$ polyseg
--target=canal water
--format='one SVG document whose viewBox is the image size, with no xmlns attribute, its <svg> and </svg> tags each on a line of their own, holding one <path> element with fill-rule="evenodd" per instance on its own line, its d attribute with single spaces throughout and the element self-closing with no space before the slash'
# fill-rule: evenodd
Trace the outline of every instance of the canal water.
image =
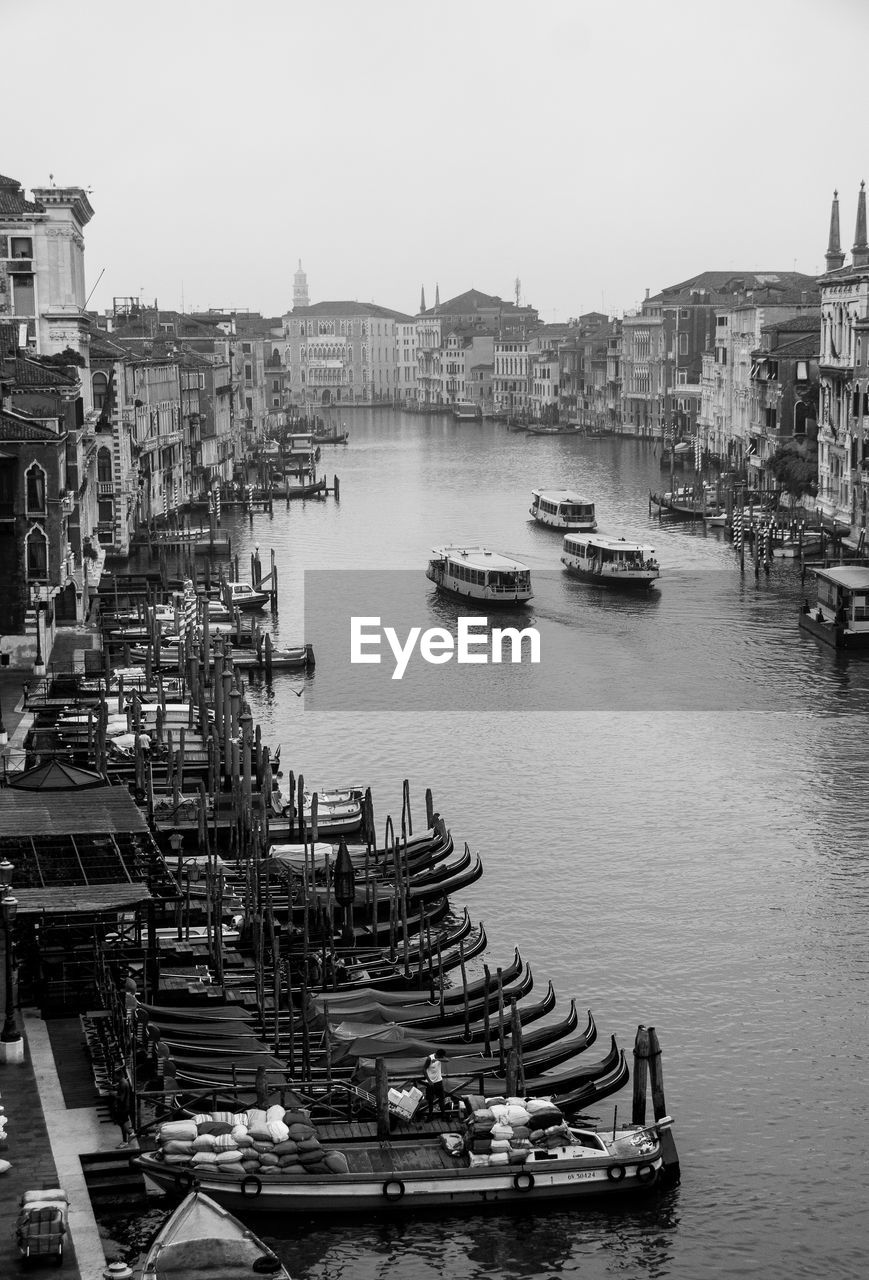
<svg viewBox="0 0 869 1280">
<path fill-rule="evenodd" d="M 518 945 L 542 989 L 553 979 L 562 1011 L 571 996 L 596 1015 L 599 1057 L 613 1035 L 630 1051 L 638 1022 L 655 1026 L 662 1046 L 666 1097 L 681 1160 L 682 1185 L 634 1207 L 584 1209 L 323 1224 L 305 1220 L 251 1219 L 299 1280 L 425 1280 L 447 1273 L 456 1280 L 512 1280 L 561 1274 L 604 1277 L 852 1277 L 864 1261 L 867 994 L 867 816 L 869 662 L 839 656 L 798 630 L 797 613 L 806 590 L 794 562 L 775 560 L 768 574 L 739 564 L 722 531 L 650 517 L 647 494 L 667 480 L 653 445 L 635 440 L 526 437 L 499 426 L 379 411 L 347 411 L 348 446 L 324 449 L 321 466 L 340 477 L 340 500 L 276 505 L 273 515 L 223 517 L 244 570 L 254 546 L 276 552 L 280 575 L 279 642 L 310 641 L 319 661 L 312 677 L 281 673 L 248 694 L 266 741 L 281 744 L 283 768 L 303 772 L 307 785 L 371 784 L 378 827 L 401 814 L 401 779 L 409 778 L 415 829 L 423 825 L 426 786 L 457 840 L 482 853 L 485 876 L 454 901 L 487 924 L 490 965 L 506 963 Z M 535 596 L 523 622 L 540 633 L 540 664 L 410 665 L 404 681 L 391 680 L 392 663 L 351 665 L 349 617 L 360 610 L 387 625 L 456 628 L 457 606 L 438 598 L 423 573 L 431 550 L 441 544 L 483 543 L 531 566 Z M 600 531 L 652 544 L 662 568 L 656 590 L 637 598 L 578 583 L 561 571 L 560 536 L 529 521 L 530 492 L 537 486 L 575 488 L 596 502 Z M 596 1110 L 603 1123 L 630 1114 L 630 1089 Z"/>
</svg>

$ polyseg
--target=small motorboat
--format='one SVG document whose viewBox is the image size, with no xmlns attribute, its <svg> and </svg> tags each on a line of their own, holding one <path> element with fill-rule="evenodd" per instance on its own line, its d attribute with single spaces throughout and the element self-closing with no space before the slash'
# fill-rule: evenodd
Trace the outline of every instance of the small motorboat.
<svg viewBox="0 0 869 1280">
<path fill-rule="evenodd" d="M 268 1276 L 276 1280 L 290 1280 L 289 1273 L 274 1253 L 252 1232 L 227 1210 L 201 1191 L 195 1190 L 190 1192 L 166 1222 L 150 1246 L 140 1273 L 141 1280 L 196 1280 L 206 1276 L 211 1280 L 235 1280 L 241 1276 Z"/>
<path fill-rule="evenodd" d="M 256 589 L 248 583 L 242 582 L 226 582 L 224 586 L 224 602 L 230 610 L 251 611 L 264 608 L 270 602 L 270 596 L 268 592 Z"/>
</svg>

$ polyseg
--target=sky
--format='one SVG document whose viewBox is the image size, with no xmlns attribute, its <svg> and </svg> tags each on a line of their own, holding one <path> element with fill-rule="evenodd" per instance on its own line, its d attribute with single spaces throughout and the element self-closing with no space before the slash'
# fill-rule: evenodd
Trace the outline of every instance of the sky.
<svg viewBox="0 0 869 1280">
<path fill-rule="evenodd" d="M 245 308 L 275 317 L 291 308 L 293 275 L 301 259 L 312 302 L 352 298 L 415 314 L 423 285 L 428 305 L 473 288 L 511 299 L 518 295 L 550 323 L 596 309 L 620 316 L 646 295 L 705 270 L 799 270 L 813 275 L 823 269 L 833 189 L 839 188 L 843 250 L 853 244 L 858 188 L 869 172 L 865 132 L 865 80 L 853 55 L 869 38 L 869 5 L 863 0 L 545 0 L 175 0 L 0 0 L 0 44 L 33 54 L 4 58 L 0 172 L 31 188 L 53 183 L 88 188 L 95 214 L 85 231 L 88 308 L 106 310 L 119 295 L 178 309 Z"/>
</svg>

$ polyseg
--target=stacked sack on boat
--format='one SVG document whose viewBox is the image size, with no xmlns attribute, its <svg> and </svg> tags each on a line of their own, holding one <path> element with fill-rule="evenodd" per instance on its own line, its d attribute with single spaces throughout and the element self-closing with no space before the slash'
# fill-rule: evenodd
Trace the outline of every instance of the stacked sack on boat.
<svg viewBox="0 0 869 1280">
<path fill-rule="evenodd" d="M 473 1098 L 467 1128 L 467 1148 L 473 1165 L 490 1165 L 523 1164 L 533 1149 L 549 1149 L 569 1142 L 569 1131 L 561 1111 L 549 1099 L 535 1098 L 509 1098 L 501 1100 L 492 1100 L 489 1105 L 474 1107 L 473 1103 L 487 1101 Z"/>
<path fill-rule="evenodd" d="M 328 1151 L 323 1147 L 307 1111 L 287 1109 L 275 1104 L 266 1110 L 258 1108 L 238 1112 L 218 1111 L 198 1114 L 190 1119 L 164 1123 L 158 1132 L 159 1154 L 164 1162 L 183 1166 L 189 1173 L 217 1173 L 240 1179 L 252 1174 L 258 1176 L 346 1173 L 348 1168 L 346 1157 L 340 1151 Z"/>
</svg>

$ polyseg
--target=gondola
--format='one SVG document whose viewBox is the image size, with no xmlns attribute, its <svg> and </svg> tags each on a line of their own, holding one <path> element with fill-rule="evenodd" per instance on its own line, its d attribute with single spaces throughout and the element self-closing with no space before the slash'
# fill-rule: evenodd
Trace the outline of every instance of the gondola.
<svg viewBox="0 0 869 1280">
<path fill-rule="evenodd" d="M 610 1052 L 598 1062 L 587 1062 L 580 1053 L 558 1071 L 549 1071 L 534 1075 L 526 1073 L 524 1088 L 527 1093 L 543 1097 L 562 1097 L 577 1093 L 583 1086 L 597 1083 L 616 1072 L 623 1056 L 613 1035 Z M 457 1096 L 467 1093 L 478 1093 L 485 1097 L 492 1098 L 503 1096 L 505 1091 L 504 1075 L 480 1073 L 471 1071 L 460 1077 L 448 1071 L 446 1086 L 448 1094 Z"/>
<path fill-rule="evenodd" d="M 385 1057 L 390 1075 L 410 1078 L 419 1074 L 421 1061 L 436 1047 L 443 1048 L 446 1054 L 444 1070 L 447 1077 L 472 1077 L 479 1074 L 504 1076 L 505 1057 L 497 1052 L 468 1052 L 469 1046 L 444 1044 L 422 1037 L 408 1041 L 379 1039 L 375 1036 L 361 1036 L 348 1043 L 343 1056 L 337 1060 L 333 1055 L 333 1065 L 340 1066 L 346 1062 Z M 583 1032 L 558 1036 L 549 1043 L 538 1044 L 536 1048 L 528 1048 L 523 1044 L 523 1063 L 528 1076 L 534 1077 L 582 1054 L 596 1037 L 596 1028 L 591 1018 L 589 1027 Z M 607 1061 L 600 1071 L 611 1069 L 612 1063 Z"/>
</svg>

